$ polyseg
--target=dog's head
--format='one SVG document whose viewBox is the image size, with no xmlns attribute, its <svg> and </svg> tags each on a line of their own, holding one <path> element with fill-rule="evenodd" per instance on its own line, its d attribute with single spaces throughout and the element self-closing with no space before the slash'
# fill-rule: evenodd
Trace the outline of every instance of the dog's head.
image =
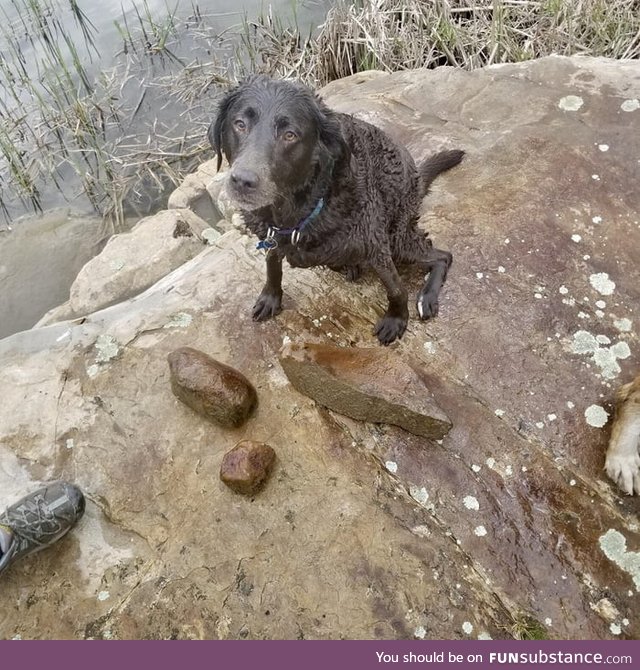
<svg viewBox="0 0 640 670">
<path fill-rule="evenodd" d="M 225 95 L 221 103 L 217 119 L 209 128 L 208 137 L 218 156 L 218 170 L 224 154 L 230 165 L 227 191 L 240 208 L 247 210 L 257 209 L 292 197 L 349 154 L 336 116 L 306 87 L 293 81 L 273 80 L 264 76 L 253 76 Z"/>
</svg>

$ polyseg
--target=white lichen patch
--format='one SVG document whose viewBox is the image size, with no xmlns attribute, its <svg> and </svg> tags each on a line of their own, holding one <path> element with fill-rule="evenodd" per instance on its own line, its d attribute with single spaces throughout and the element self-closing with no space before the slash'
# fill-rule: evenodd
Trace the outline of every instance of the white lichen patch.
<svg viewBox="0 0 640 670">
<path fill-rule="evenodd" d="M 412 498 L 419 504 L 424 507 L 428 504 L 429 495 L 425 487 L 418 487 L 412 484 L 409 489 L 409 493 Z"/>
<path fill-rule="evenodd" d="M 478 640 L 491 640 L 493 639 L 490 634 L 484 631 L 482 632 L 480 632 L 477 637 Z"/>
<path fill-rule="evenodd" d="M 385 462 L 385 468 L 390 472 L 393 474 L 397 473 L 398 467 L 396 462 L 390 460 Z"/>
<path fill-rule="evenodd" d="M 427 525 L 415 525 L 411 530 L 412 533 L 419 537 L 425 538 L 430 536 L 431 532 Z"/>
<path fill-rule="evenodd" d="M 620 373 L 621 369 L 617 362 L 618 359 L 624 359 L 630 356 L 631 354 L 628 344 L 623 341 L 614 344 L 608 347 L 606 345 L 610 343 L 610 339 L 606 336 L 602 335 L 596 336 L 589 332 L 584 330 L 580 330 L 575 333 L 569 346 L 571 353 L 582 355 L 589 355 L 594 363 L 598 366 L 604 379 L 613 379 Z"/>
<path fill-rule="evenodd" d="M 474 473 L 476 473 L 480 472 L 481 468 L 482 467 L 476 464 L 472 464 L 471 467 L 471 468 Z"/>
<path fill-rule="evenodd" d="M 109 266 L 112 271 L 117 272 L 122 269 L 125 265 L 125 261 L 121 259 L 114 259 L 114 260 L 110 262 Z"/>
<path fill-rule="evenodd" d="M 609 145 L 605 144 L 600 144 L 599 143 L 598 148 L 601 152 L 605 152 L 609 150 Z"/>
<path fill-rule="evenodd" d="M 582 239 L 581 235 L 577 234 L 574 234 L 571 236 L 571 240 L 576 243 L 579 243 Z"/>
<path fill-rule="evenodd" d="M 615 289 L 616 285 L 609 277 L 608 273 L 593 273 L 589 278 L 591 286 L 602 295 L 612 295 Z"/>
<path fill-rule="evenodd" d="M 476 272 L 476 278 L 478 279 L 482 279 L 484 276 L 483 272 Z"/>
<path fill-rule="evenodd" d="M 594 604 L 590 604 L 590 608 L 606 621 L 612 622 L 619 618 L 620 614 L 618 610 L 609 599 L 603 598 Z"/>
<path fill-rule="evenodd" d="M 596 307 L 603 309 L 606 307 L 606 302 L 602 300 L 599 300 L 595 302 Z"/>
<path fill-rule="evenodd" d="M 211 227 L 206 229 L 201 233 L 201 237 L 204 242 L 208 245 L 213 245 L 219 240 L 222 235 L 219 231 Z"/>
<path fill-rule="evenodd" d="M 185 312 L 179 312 L 171 316 L 170 320 L 162 328 L 186 328 L 190 326 L 193 320 L 193 316 Z"/>
<path fill-rule="evenodd" d="M 544 427 L 544 422 L 536 422 L 535 426 L 539 429 L 543 429 Z"/>
<path fill-rule="evenodd" d="M 587 424 L 593 427 L 600 428 L 607 424 L 609 415 L 604 408 L 596 404 L 592 404 L 585 410 L 584 414 Z"/>
<path fill-rule="evenodd" d="M 610 349 L 614 356 L 619 359 L 625 359 L 627 358 L 632 354 L 626 341 L 620 341 L 610 347 Z"/>
<path fill-rule="evenodd" d="M 557 415 L 553 413 L 551 413 L 547 415 L 547 419 L 551 422 L 556 421 L 557 419 Z"/>
<path fill-rule="evenodd" d="M 422 626 L 418 626 L 414 631 L 414 637 L 418 639 L 423 639 L 425 638 L 427 633 L 425 628 Z"/>
<path fill-rule="evenodd" d="M 496 409 L 494 412 L 497 417 L 502 417 L 505 413 L 505 411 L 501 409 Z"/>
<path fill-rule="evenodd" d="M 595 337 L 589 332 L 584 330 L 580 330 L 573 334 L 573 338 L 571 344 L 571 352 L 575 354 L 586 354 L 593 353 L 598 350 L 599 345 Z"/>
<path fill-rule="evenodd" d="M 485 527 L 482 525 L 478 525 L 474 530 L 474 534 L 479 537 L 483 537 L 487 535 L 487 531 Z"/>
<path fill-rule="evenodd" d="M 496 462 L 494 458 L 492 457 L 490 457 L 486 459 L 486 464 L 490 469 L 494 469 Z"/>
<path fill-rule="evenodd" d="M 87 374 L 90 378 L 94 378 L 98 374 L 100 369 L 98 365 L 97 364 L 93 364 L 87 368 Z"/>
<path fill-rule="evenodd" d="M 505 273 L 506 271 L 506 269 L 502 266 L 498 266 L 497 271 L 498 269 L 498 273 Z"/>
<path fill-rule="evenodd" d="M 579 96 L 573 95 L 569 95 L 561 98 L 558 103 L 558 107 L 564 111 L 577 111 L 583 106 L 584 102 L 583 98 Z"/>
<path fill-rule="evenodd" d="M 479 503 L 477 499 L 473 496 L 468 495 L 464 497 L 463 502 L 464 505 L 467 509 L 477 511 L 479 510 Z"/>
<path fill-rule="evenodd" d="M 552 624 L 552 620 L 550 617 L 546 617 L 548 618 L 545 618 L 544 622 L 546 626 L 551 626 Z"/>
<path fill-rule="evenodd" d="M 640 100 L 636 99 L 628 99 L 621 102 L 620 109 L 625 112 L 632 112 L 640 109 Z"/>
<path fill-rule="evenodd" d="M 600 224 L 602 221 L 602 217 L 598 215 L 592 217 L 592 222 L 595 224 Z"/>
<path fill-rule="evenodd" d="M 473 626 L 470 622 L 466 621 L 462 623 L 462 629 L 465 634 L 470 635 L 473 631 Z"/>
<path fill-rule="evenodd" d="M 592 174 L 592 179 L 595 181 L 600 181 L 600 176 L 597 174 Z"/>
<path fill-rule="evenodd" d="M 99 601 L 103 601 L 107 600 L 110 596 L 110 592 L 103 590 L 98 593 L 97 598 Z"/>
<path fill-rule="evenodd" d="M 426 341 L 423 346 L 427 353 L 431 354 L 435 354 L 436 352 L 436 347 L 435 343 L 431 341 Z"/>
<path fill-rule="evenodd" d="M 67 439 L 65 445 L 67 449 L 73 449 L 74 447 L 74 440 L 72 439 Z"/>
<path fill-rule="evenodd" d="M 573 409 L 575 406 L 575 404 L 571 401 L 567 401 L 566 404 L 569 409 Z"/>
<path fill-rule="evenodd" d="M 630 332 L 632 328 L 632 321 L 627 318 L 618 319 L 614 320 L 614 327 L 621 332 Z"/>
<path fill-rule="evenodd" d="M 610 626 L 610 630 L 613 635 L 620 635 L 621 633 L 621 628 L 619 624 L 615 623 L 611 623 Z"/>
<path fill-rule="evenodd" d="M 562 285 L 558 288 L 560 294 L 564 295 L 568 294 L 569 290 L 566 286 Z"/>
<path fill-rule="evenodd" d="M 112 336 L 103 334 L 98 337 L 95 344 L 95 347 L 97 351 L 96 359 L 96 363 L 104 363 L 108 362 L 117 356 L 119 352 L 119 346 L 117 341 Z"/>
</svg>

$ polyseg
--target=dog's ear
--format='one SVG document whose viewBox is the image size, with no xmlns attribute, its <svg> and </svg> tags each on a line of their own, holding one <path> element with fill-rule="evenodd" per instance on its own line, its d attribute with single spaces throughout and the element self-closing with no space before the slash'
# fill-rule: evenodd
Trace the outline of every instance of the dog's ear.
<svg viewBox="0 0 640 670">
<path fill-rule="evenodd" d="M 230 109 L 237 99 L 240 86 L 236 87 L 226 94 L 220 103 L 216 120 L 210 124 L 207 133 L 208 139 L 213 148 L 216 152 L 217 156 L 217 170 L 221 168 L 223 152 L 223 135 L 227 116 Z"/>
<path fill-rule="evenodd" d="M 335 164 L 341 163 L 342 161 L 350 159 L 350 149 L 343 135 L 340 124 L 335 113 L 322 103 L 319 103 L 319 137 L 320 141 L 328 151 Z"/>
</svg>

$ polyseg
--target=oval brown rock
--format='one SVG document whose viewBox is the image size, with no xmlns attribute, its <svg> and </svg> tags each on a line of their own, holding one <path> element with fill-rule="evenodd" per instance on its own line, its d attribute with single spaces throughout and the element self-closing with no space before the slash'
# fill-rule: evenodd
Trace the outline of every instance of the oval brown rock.
<svg viewBox="0 0 640 670">
<path fill-rule="evenodd" d="M 220 470 L 220 479 L 233 490 L 239 493 L 250 495 L 257 492 L 264 484 L 270 473 L 274 463 L 276 455 L 272 447 L 264 443 L 246 440 L 240 442 L 232 449 L 224 455 Z"/>
<path fill-rule="evenodd" d="M 201 351 L 188 347 L 181 347 L 168 355 L 172 390 L 175 396 L 196 412 L 226 428 L 236 428 L 246 421 L 257 405 L 257 394 L 251 383 L 237 370 L 214 359 Z"/>
</svg>

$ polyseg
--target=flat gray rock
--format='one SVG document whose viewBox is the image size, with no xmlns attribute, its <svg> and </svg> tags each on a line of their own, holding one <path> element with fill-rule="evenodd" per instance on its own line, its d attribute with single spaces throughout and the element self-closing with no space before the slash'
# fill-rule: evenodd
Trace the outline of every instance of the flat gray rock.
<svg viewBox="0 0 640 670">
<path fill-rule="evenodd" d="M 416 435 L 436 439 L 444 437 L 451 427 L 451 421 L 435 403 L 429 390 L 410 365 L 396 351 L 380 348 L 346 348 L 320 344 L 286 344 L 279 358 L 282 367 L 293 386 L 319 403 L 337 412 L 361 421 L 394 424 Z"/>
</svg>

